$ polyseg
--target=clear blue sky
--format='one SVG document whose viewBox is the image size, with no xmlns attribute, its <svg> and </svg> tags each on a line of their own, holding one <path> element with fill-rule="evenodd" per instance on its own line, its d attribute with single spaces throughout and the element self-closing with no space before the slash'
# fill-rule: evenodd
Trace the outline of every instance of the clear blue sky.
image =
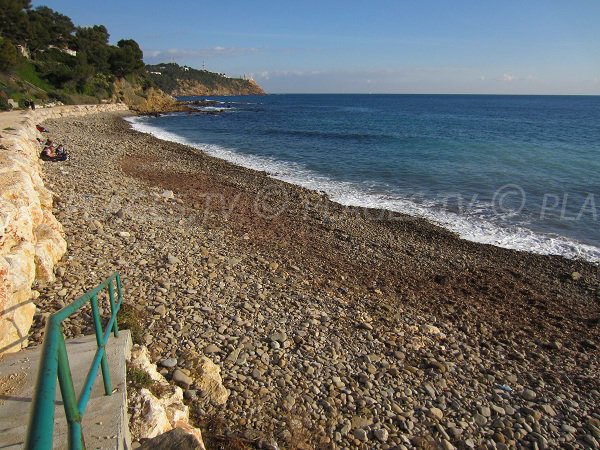
<svg viewBox="0 0 600 450">
<path fill-rule="evenodd" d="M 253 77 L 270 93 L 312 92 L 317 93 L 495 93 L 534 94 L 600 94 L 600 0 L 366 0 L 238 1 L 154 1 L 103 1 L 50 0 L 33 2 L 34 6 L 45 5 L 71 17 L 77 25 L 105 24 L 114 43 L 123 38 L 134 38 L 143 49 L 146 63 L 175 62 L 201 68 L 205 61 L 206 69 L 234 76 L 245 74 Z"/>
</svg>

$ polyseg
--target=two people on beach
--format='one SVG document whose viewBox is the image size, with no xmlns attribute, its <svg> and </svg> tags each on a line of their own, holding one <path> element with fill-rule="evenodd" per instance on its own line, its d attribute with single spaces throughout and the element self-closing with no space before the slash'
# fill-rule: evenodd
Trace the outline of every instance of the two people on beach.
<svg viewBox="0 0 600 450">
<path fill-rule="evenodd" d="M 44 146 L 42 152 L 41 150 L 40 158 L 45 161 L 50 161 L 55 162 L 62 161 L 66 161 L 70 158 L 66 150 L 62 144 L 55 147 L 51 139 L 47 139 L 44 143 L 43 139 L 37 138 L 37 140 L 40 144 Z M 46 133 L 50 131 L 42 126 L 38 124 L 35 129 L 41 133 Z"/>
<path fill-rule="evenodd" d="M 44 143 L 44 148 L 40 154 L 40 158 L 45 161 L 57 162 L 62 161 L 66 161 L 70 158 L 66 150 L 62 144 L 56 147 L 54 145 L 52 141 L 49 139 Z"/>
</svg>

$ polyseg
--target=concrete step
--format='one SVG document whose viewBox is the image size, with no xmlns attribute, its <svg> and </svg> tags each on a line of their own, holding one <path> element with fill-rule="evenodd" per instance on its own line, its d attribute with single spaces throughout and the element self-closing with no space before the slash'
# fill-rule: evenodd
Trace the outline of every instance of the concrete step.
<svg viewBox="0 0 600 450">
<path fill-rule="evenodd" d="M 110 396 L 105 396 L 100 370 L 95 382 L 91 397 L 83 418 L 82 427 L 86 449 L 131 449 L 131 443 L 128 425 L 126 386 L 126 361 L 131 349 L 131 338 L 128 330 L 122 330 L 118 338 L 110 337 L 106 348 L 114 393 Z M 22 449 L 24 444 L 40 358 L 41 346 L 0 357 L 0 449 Z M 97 348 L 95 336 L 87 336 L 66 341 L 66 345 L 76 394 L 79 395 Z M 54 449 L 68 449 L 67 422 L 57 380 L 57 396 L 55 404 Z"/>
</svg>

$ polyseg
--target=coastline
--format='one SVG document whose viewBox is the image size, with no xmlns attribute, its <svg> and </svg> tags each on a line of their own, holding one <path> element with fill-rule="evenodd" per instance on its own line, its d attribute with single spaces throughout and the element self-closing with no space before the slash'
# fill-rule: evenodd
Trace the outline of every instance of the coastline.
<svg viewBox="0 0 600 450">
<path fill-rule="evenodd" d="M 508 443 L 531 439 L 516 425 L 521 417 L 538 424 L 543 438 L 562 445 L 573 441 L 561 427 L 562 422 L 587 435 L 586 421 L 599 414 L 600 273 L 595 264 L 527 253 L 470 242 L 424 220 L 393 212 L 341 206 L 314 192 L 203 154 L 192 148 L 133 131 L 117 114 L 47 121 L 53 140 L 65 143 L 73 156 L 66 164 L 44 164 L 44 181 L 59 195 L 55 213 L 65 229 L 69 246 L 67 259 L 59 264 L 57 283 L 40 290 L 44 315 L 78 296 L 116 267 L 125 275 L 126 298 L 141 315 L 147 332 L 143 338 L 156 358 L 178 357 L 185 360 L 186 351 L 204 349 L 224 370 L 226 387 L 233 391 L 223 418 L 227 429 L 241 432 L 251 429 L 278 442 L 288 442 L 295 434 L 292 422 L 298 417 L 308 419 L 309 442 L 350 446 L 410 445 L 418 437 L 460 446 L 470 439 L 477 445 L 499 432 Z M 66 333 L 74 336 L 85 331 L 75 319 Z M 37 314 L 33 339 L 39 339 L 42 322 Z M 509 385 L 513 392 L 504 392 L 496 386 Z M 577 401 L 580 407 L 574 412 L 569 401 Z M 491 426 L 497 418 L 503 426 Z"/>
<path fill-rule="evenodd" d="M 127 118 L 134 130 L 149 134 L 163 140 L 191 146 L 207 154 L 250 169 L 268 172 L 271 177 L 315 191 L 327 193 L 332 200 L 345 206 L 353 206 L 388 210 L 411 216 L 418 217 L 449 230 L 466 240 L 516 250 L 545 255 L 560 255 L 570 259 L 581 259 L 595 263 L 600 263 L 600 247 L 593 245 L 588 241 L 582 241 L 572 236 L 562 235 L 556 232 L 536 230 L 521 224 L 495 220 L 472 214 L 470 210 L 503 209 L 503 206 L 476 202 L 475 196 L 486 195 L 478 192 L 469 202 L 460 194 L 442 194 L 443 201 L 436 200 L 435 194 L 425 202 L 416 200 L 394 190 L 393 186 L 385 184 L 374 192 L 359 183 L 325 175 L 321 171 L 315 172 L 299 161 L 279 160 L 253 153 L 239 152 L 217 144 L 196 143 L 197 136 L 190 141 L 186 136 L 190 136 L 190 130 L 184 131 L 181 135 L 164 129 L 165 121 L 161 127 L 142 117 Z M 502 191 L 514 189 L 523 194 L 523 206 L 527 195 L 521 186 L 509 183 L 502 186 L 492 196 L 492 203 L 503 196 Z M 458 211 L 454 211 L 441 205 L 453 205 L 456 199 Z M 541 218 L 545 213 L 540 205 L 540 211 L 528 211 L 539 213 Z M 566 221 L 573 219 L 567 215 L 566 210 L 562 213 Z"/>
</svg>

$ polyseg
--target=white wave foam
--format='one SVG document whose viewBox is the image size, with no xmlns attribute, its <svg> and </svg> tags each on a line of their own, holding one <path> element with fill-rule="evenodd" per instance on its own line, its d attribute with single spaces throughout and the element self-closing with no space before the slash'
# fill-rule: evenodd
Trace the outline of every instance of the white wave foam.
<svg viewBox="0 0 600 450">
<path fill-rule="evenodd" d="M 440 208 L 432 201 L 416 201 L 409 199 L 382 193 L 382 186 L 371 186 L 364 184 L 333 180 L 308 169 L 297 163 L 285 162 L 271 158 L 243 154 L 217 145 L 192 142 L 181 136 L 146 123 L 140 118 L 133 117 L 127 119 L 135 130 L 150 134 L 160 139 L 188 145 L 203 151 L 210 155 L 250 169 L 265 171 L 272 177 L 313 190 L 326 192 L 331 199 L 343 205 L 389 210 L 423 218 L 454 232 L 464 239 L 479 243 L 494 245 L 500 247 L 546 255 L 559 255 L 571 259 L 581 259 L 596 263 L 600 262 L 600 248 L 578 242 L 562 236 L 538 233 L 521 226 L 501 226 L 483 218 L 463 215 Z"/>
</svg>

